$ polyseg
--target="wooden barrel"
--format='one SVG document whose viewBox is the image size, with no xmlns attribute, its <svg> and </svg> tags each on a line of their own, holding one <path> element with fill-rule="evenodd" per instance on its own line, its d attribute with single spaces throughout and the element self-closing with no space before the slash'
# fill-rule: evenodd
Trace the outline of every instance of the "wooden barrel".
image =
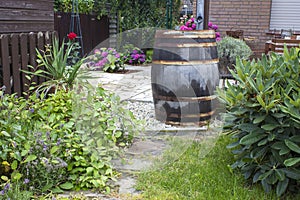
<svg viewBox="0 0 300 200">
<path fill-rule="evenodd" d="M 219 83 L 218 59 L 215 35 L 214 30 L 192 31 L 158 30 L 155 36 L 155 40 L 152 65 L 151 76 L 152 91 L 155 109 L 155 115 L 157 120 L 173 125 L 205 125 L 215 112 L 216 104 L 217 100 L 215 94 L 216 87 Z"/>
</svg>

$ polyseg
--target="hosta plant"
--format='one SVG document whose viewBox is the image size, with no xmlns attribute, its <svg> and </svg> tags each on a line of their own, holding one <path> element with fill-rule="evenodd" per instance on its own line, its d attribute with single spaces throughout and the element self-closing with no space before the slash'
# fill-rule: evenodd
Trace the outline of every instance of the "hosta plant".
<svg viewBox="0 0 300 200">
<path fill-rule="evenodd" d="M 234 139 L 234 143 L 228 146 L 236 157 L 236 162 L 231 166 L 234 168 L 239 168 L 247 180 L 253 183 L 261 183 L 266 193 L 274 189 L 279 197 L 283 195 L 287 192 L 298 192 L 300 188 L 300 68 L 299 59 L 297 54 L 300 49 L 291 49 L 289 53 L 286 47 L 282 56 L 274 53 L 268 57 L 264 55 L 261 60 L 251 62 L 239 59 L 237 59 L 235 70 L 231 70 L 232 75 L 237 81 L 238 85 L 231 85 L 228 83 L 226 90 L 218 90 L 220 100 L 226 104 L 227 113 L 225 115 L 225 122 L 224 129 L 228 131 Z"/>
</svg>

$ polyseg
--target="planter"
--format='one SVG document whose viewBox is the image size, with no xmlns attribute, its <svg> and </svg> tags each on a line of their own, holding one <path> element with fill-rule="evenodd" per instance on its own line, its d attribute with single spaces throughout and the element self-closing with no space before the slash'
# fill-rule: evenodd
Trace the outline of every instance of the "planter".
<svg viewBox="0 0 300 200">
<path fill-rule="evenodd" d="M 155 109 L 156 119 L 167 124 L 188 126 L 189 125 L 205 125 L 215 112 L 216 102 L 216 98 L 214 94 L 216 87 L 219 83 L 218 58 L 215 36 L 215 32 L 211 30 L 197 31 L 184 31 L 160 30 L 156 32 L 151 73 L 152 91 Z"/>
</svg>

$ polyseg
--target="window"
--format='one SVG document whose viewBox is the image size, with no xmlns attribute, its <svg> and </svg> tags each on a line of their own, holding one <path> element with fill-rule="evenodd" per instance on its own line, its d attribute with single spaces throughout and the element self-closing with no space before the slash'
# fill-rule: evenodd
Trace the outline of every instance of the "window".
<svg viewBox="0 0 300 200">
<path fill-rule="evenodd" d="M 300 31 L 300 1 L 298 0 L 272 0 L 271 14 L 270 25 L 270 30 L 275 29 L 279 30 L 284 29 L 288 30 L 290 29 L 293 31 Z"/>
</svg>

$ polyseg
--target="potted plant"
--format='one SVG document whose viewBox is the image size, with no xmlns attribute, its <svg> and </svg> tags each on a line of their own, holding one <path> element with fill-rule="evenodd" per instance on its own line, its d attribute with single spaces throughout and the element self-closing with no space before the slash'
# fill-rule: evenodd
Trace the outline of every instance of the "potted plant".
<svg viewBox="0 0 300 200">
<path fill-rule="evenodd" d="M 221 76 L 231 76 L 229 70 L 227 69 L 234 69 L 234 66 L 236 62 L 236 58 L 239 57 L 243 60 L 250 59 L 248 58 L 252 55 L 252 51 L 248 45 L 242 40 L 233 38 L 233 37 L 226 36 L 221 40 L 217 42 L 217 46 L 219 61 L 219 72 Z"/>
</svg>

